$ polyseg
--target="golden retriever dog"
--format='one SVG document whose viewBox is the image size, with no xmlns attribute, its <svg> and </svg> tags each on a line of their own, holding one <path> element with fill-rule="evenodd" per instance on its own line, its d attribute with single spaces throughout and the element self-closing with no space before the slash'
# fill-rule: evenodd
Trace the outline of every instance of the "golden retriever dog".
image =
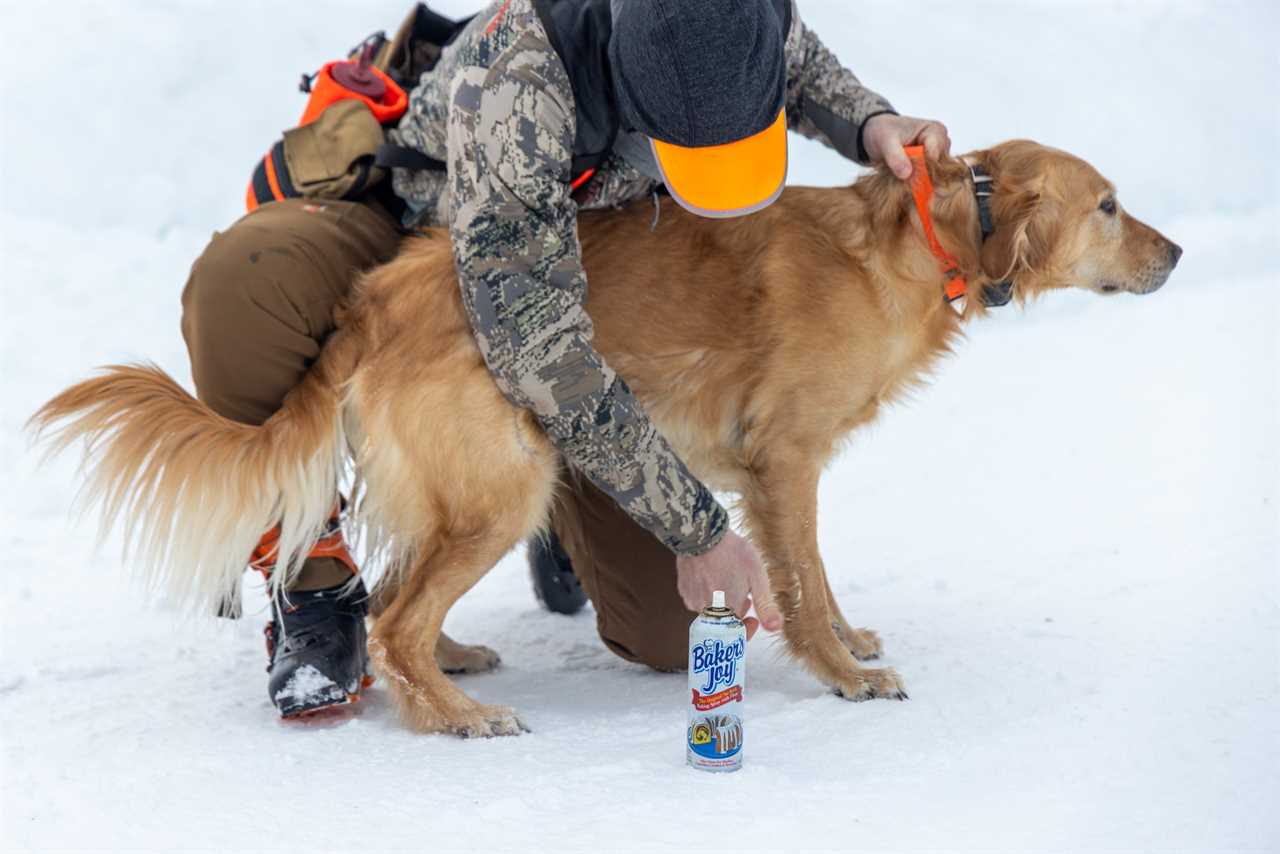
<svg viewBox="0 0 1280 854">
<path fill-rule="evenodd" d="M 632 388 L 691 469 L 713 488 L 735 494 L 748 534 L 765 558 L 773 591 L 784 613 L 786 650 L 820 680 L 850 700 L 905 696 L 896 672 L 859 666 L 881 652 L 878 636 L 847 621 L 827 584 L 815 523 L 819 475 L 846 437 L 928 372 L 970 321 L 987 311 L 977 296 L 986 285 L 1010 281 L 1018 301 L 1062 287 L 1147 295 L 1165 283 L 1182 250 L 1119 207 L 1114 186 L 1080 158 L 1030 142 L 1016 141 L 930 165 L 936 192 L 931 209 L 938 239 L 958 261 L 972 292 L 962 313 L 943 301 L 944 276 L 924 237 L 909 186 L 881 170 L 841 189 L 792 188 L 760 214 L 732 221 L 699 220 L 664 199 L 655 225 L 652 205 L 581 215 L 580 228 L 598 349 Z M 486 369 L 461 306 L 447 235 L 439 230 L 408 240 L 398 258 L 362 277 L 318 361 L 276 415 L 259 428 L 221 419 L 155 367 L 115 367 L 60 394 L 33 416 L 36 427 L 54 430 L 55 447 L 86 440 L 92 497 L 102 500 L 105 525 L 123 519 L 143 565 L 181 597 L 208 605 L 230 593 L 261 533 L 281 521 L 281 565 L 273 584 L 283 585 L 319 534 L 348 464 L 354 469 L 356 521 L 388 566 L 376 598 L 369 650 L 405 723 L 421 731 L 481 735 L 518 734 L 523 726 L 512 709 L 476 703 L 445 676 L 437 660 L 477 651 L 446 639 L 440 630 L 450 607 L 514 546 L 543 528 L 564 471 L 559 456 L 531 415 L 506 401 Z M 969 163 L 993 177 L 993 233 L 984 241 Z"/>
</svg>

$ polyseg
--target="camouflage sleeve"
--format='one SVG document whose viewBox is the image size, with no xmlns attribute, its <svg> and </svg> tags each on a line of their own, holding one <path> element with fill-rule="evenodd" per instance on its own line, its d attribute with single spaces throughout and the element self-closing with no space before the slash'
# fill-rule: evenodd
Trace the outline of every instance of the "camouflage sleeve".
<svg viewBox="0 0 1280 854">
<path fill-rule="evenodd" d="M 568 461 L 610 496 L 633 519 L 678 554 L 695 555 L 709 550 L 723 538 L 728 525 L 727 514 L 708 489 L 695 478 L 657 431 L 629 389 L 592 347 L 593 326 L 583 307 L 587 286 L 577 233 L 577 212 L 569 185 L 575 124 L 570 85 L 558 61 L 546 51 L 527 51 L 522 66 L 518 49 L 512 66 L 461 69 L 453 85 L 448 123 L 448 157 L 453 247 L 466 310 L 484 358 L 505 397 L 532 412 Z"/>
<path fill-rule="evenodd" d="M 869 159 L 862 142 L 862 130 L 866 121 L 876 115 L 896 112 L 885 98 L 862 85 L 853 73 L 841 65 L 838 59 L 802 21 L 796 4 L 793 0 L 791 28 L 786 43 L 788 74 L 787 110 L 789 128 L 805 136 L 820 141 L 849 159 L 865 164 Z"/>
</svg>

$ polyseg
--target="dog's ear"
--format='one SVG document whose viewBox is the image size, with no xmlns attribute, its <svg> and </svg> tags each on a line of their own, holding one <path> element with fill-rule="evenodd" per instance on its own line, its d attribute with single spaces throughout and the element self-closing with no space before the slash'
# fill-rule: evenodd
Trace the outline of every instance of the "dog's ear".
<svg viewBox="0 0 1280 854">
<path fill-rule="evenodd" d="M 1041 208 L 1043 198 L 1037 182 L 1030 182 L 1030 186 L 1002 186 L 1000 179 L 996 178 L 992 207 L 994 232 L 983 244 L 981 255 L 982 272 L 994 282 L 1016 279 L 1019 273 L 1034 269 L 1047 251 L 1042 229 L 1036 227 L 1036 220 Z"/>
</svg>

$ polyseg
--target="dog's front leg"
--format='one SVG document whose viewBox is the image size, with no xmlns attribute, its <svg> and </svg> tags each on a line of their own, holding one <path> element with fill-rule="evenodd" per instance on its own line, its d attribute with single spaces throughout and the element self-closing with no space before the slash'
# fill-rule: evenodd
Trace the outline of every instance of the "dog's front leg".
<svg viewBox="0 0 1280 854">
<path fill-rule="evenodd" d="M 900 699 L 907 697 L 900 677 L 891 669 L 861 669 L 845 642 L 838 636 L 834 624 L 844 621 L 833 605 L 817 543 L 816 520 L 819 468 L 808 462 L 819 455 L 775 452 L 767 458 L 753 461 L 751 483 L 743 498 L 752 539 L 761 551 L 768 568 L 771 586 L 784 615 L 784 633 L 789 652 L 826 684 L 851 701 L 880 697 Z"/>
</svg>

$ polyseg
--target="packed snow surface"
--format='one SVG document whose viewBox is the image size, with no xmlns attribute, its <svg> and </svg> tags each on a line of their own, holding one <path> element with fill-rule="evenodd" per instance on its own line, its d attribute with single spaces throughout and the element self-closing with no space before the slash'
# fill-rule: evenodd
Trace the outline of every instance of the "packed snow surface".
<svg viewBox="0 0 1280 854">
<path fill-rule="evenodd" d="M 446 628 L 461 641 L 491 644 L 504 658 L 498 672 L 459 680 L 479 700 L 514 705 L 534 731 L 518 738 L 471 741 L 413 734 L 398 724 L 379 685 L 346 715 L 303 726 L 278 723 L 265 690 L 262 593 L 248 591 L 249 616 L 239 623 L 181 619 L 147 600 L 112 539 L 95 551 L 93 524 L 68 513 L 78 483 L 70 457 L 38 470 L 21 425 L 39 403 L 98 364 L 149 358 L 189 383 L 177 302 L 188 268 L 212 232 L 236 218 L 252 163 L 301 111 L 298 73 L 342 52 L 368 31 L 397 25 L 407 1 L 260 3 L 244 0 L 37 4 L 2 0 L 0 225 L 4 584 L 0 586 L 0 849 L 210 850 L 659 851 L 725 846 L 743 850 L 1277 850 L 1280 846 L 1280 696 L 1277 497 L 1280 130 L 1276 104 L 1278 15 L 1271 2 L 907 3 L 800 0 L 805 18 L 856 72 L 906 112 L 946 119 L 958 150 L 1025 136 L 1083 155 L 1116 183 L 1124 206 L 1180 243 L 1187 254 L 1165 289 L 1146 298 L 1061 294 L 981 323 L 929 387 L 857 438 L 822 482 L 819 536 L 835 592 L 853 621 L 882 631 L 888 663 L 907 679 L 910 702 L 845 703 L 792 666 L 767 639 L 749 649 L 745 770 L 730 776 L 699 774 L 684 767 L 685 679 L 622 663 L 597 642 L 590 609 L 570 619 L 540 611 L 529 590 L 521 554 L 509 555 L 451 614 Z M 813 143 L 793 143 L 793 183 L 844 184 L 856 169 Z M 436 6 L 461 15 L 475 4 L 454 0 Z"/>
</svg>

